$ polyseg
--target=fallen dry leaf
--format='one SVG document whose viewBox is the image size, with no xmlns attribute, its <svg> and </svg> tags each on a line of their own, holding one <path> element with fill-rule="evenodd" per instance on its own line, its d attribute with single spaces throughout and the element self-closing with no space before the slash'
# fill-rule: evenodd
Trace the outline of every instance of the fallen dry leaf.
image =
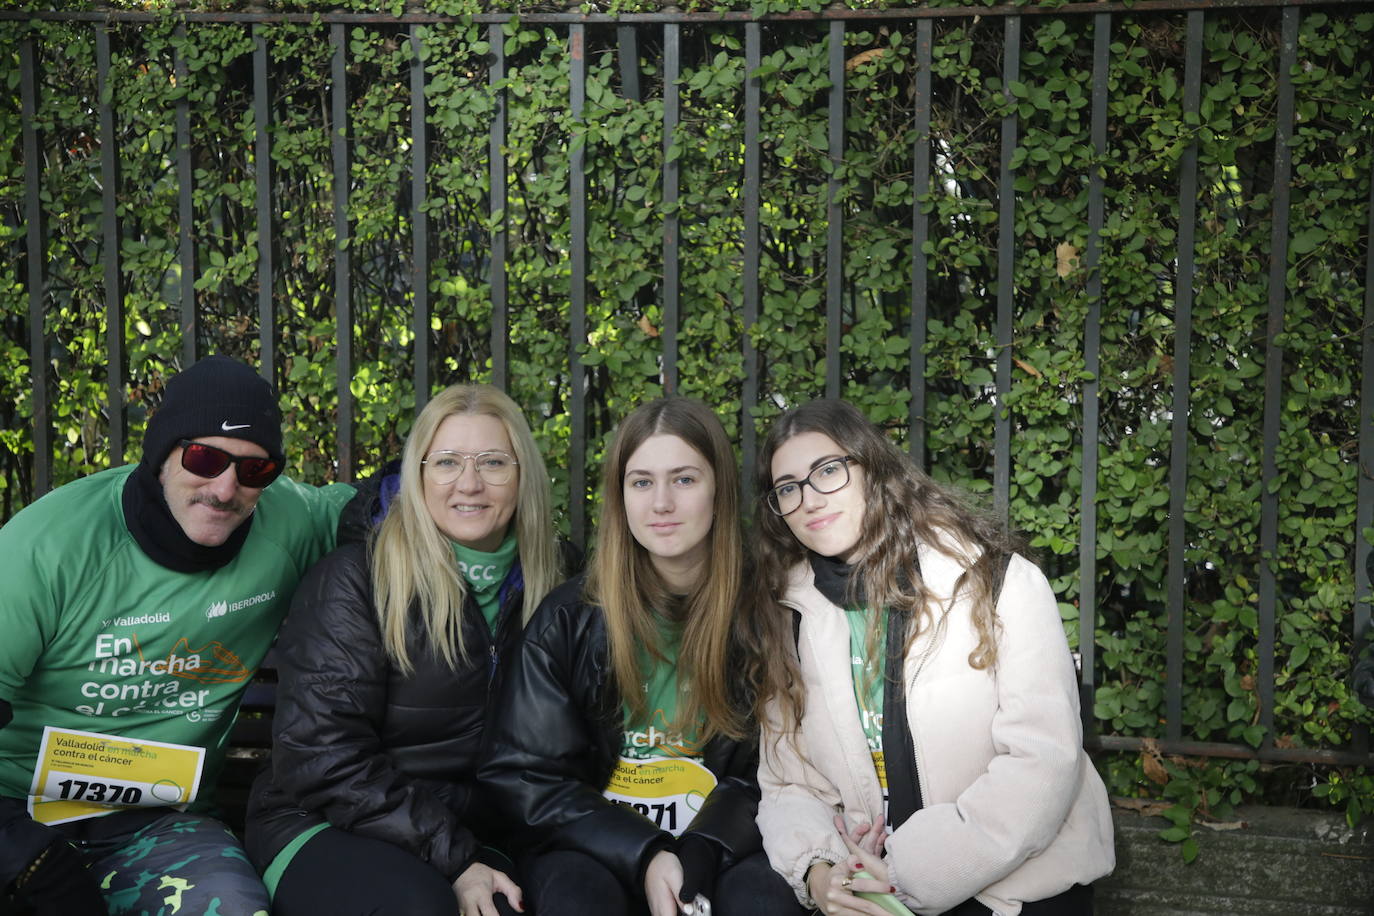
<svg viewBox="0 0 1374 916">
<path fill-rule="evenodd" d="M 846 61 L 845 66 L 846 73 L 852 71 L 863 64 L 874 60 L 878 60 L 885 56 L 887 49 L 879 48 L 875 48 L 858 54 Z"/>
<path fill-rule="evenodd" d="M 1229 822 L 1211 821 L 1200 819 L 1196 822 L 1210 829 L 1216 831 L 1226 831 L 1243 829 L 1249 826 L 1248 822 L 1244 821 L 1233 821 Z"/>
<path fill-rule="evenodd" d="M 1141 753 L 1142 764 L 1146 777 L 1158 784 L 1162 785 L 1168 783 L 1170 777 L 1165 767 L 1157 742 L 1153 739 L 1145 739 L 1142 744 Z"/>
<path fill-rule="evenodd" d="M 1122 797 L 1117 796 L 1110 799 L 1114 807 L 1134 811 L 1145 816 L 1158 816 L 1171 807 L 1171 803 L 1150 799 L 1141 799 Z"/>
<path fill-rule="evenodd" d="M 1062 242 L 1056 248 L 1056 273 L 1061 278 L 1066 277 L 1077 270 L 1079 263 L 1079 249 L 1070 243 Z"/>
</svg>

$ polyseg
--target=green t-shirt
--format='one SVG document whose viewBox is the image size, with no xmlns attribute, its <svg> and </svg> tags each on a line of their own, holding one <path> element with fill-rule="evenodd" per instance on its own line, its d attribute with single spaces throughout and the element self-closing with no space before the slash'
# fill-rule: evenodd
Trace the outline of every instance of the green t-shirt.
<svg viewBox="0 0 1374 916">
<path fill-rule="evenodd" d="M 216 777 L 241 695 L 273 641 L 297 583 L 308 567 L 334 546 L 338 517 L 355 490 L 346 484 L 314 489 L 282 477 L 261 492 L 250 533 L 236 557 L 222 569 L 180 574 L 156 564 L 141 551 L 124 523 L 121 494 L 132 465 L 101 472 L 61 487 L 20 512 L 0 529 L 0 580 L 6 583 L 0 618 L 0 698 L 11 703 L 14 720 L 0 731 L 0 795 L 25 798 L 35 786 L 47 798 L 69 798 L 63 805 L 43 805 L 39 818 L 50 822 L 106 812 L 72 805 L 80 792 L 87 800 L 182 804 L 197 776 L 202 800 Z M 92 733 L 96 736 L 44 735 L 47 728 Z M 148 742 L 182 745 L 205 753 L 164 748 Z M 48 749 L 40 767 L 39 752 L 46 739 Z"/>
<path fill-rule="evenodd" d="M 886 651 L 887 611 L 879 612 L 879 638 L 874 657 L 868 657 L 866 642 L 870 611 L 850 608 L 845 613 L 850 631 L 851 664 L 855 697 L 860 719 L 883 793 L 885 810 L 888 798 L 888 786 L 885 765 L 882 733 L 884 701 L 884 659 Z"/>
<path fill-rule="evenodd" d="M 703 748 L 698 723 L 678 726 L 678 659 L 681 635 L 681 625 L 660 618 L 662 661 L 643 653 L 640 659 L 648 721 L 635 721 L 625 704 L 625 726 L 620 760 L 604 792 L 608 799 L 631 807 L 655 822 L 662 829 L 678 836 L 685 831 L 717 781 L 702 761 Z"/>
<path fill-rule="evenodd" d="M 457 542 L 451 542 L 460 570 L 490 629 L 494 632 L 500 612 L 500 588 L 516 560 L 518 552 L 515 533 L 511 528 L 495 552 L 486 552 L 467 547 Z"/>
<path fill-rule="evenodd" d="M 643 684 L 649 721 L 632 721 L 628 703 L 624 705 L 625 726 L 622 756 L 633 759 L 646 759 L 652 757 L 699 757 L 701 753 L 695 723 L 683 728 L 676 727 L 678 693 L 677 664 L 681 638 L 681 625 L 659 617 L 661 661 L 642 651 L 639 660 L 645 679 Z"/>
</svg>

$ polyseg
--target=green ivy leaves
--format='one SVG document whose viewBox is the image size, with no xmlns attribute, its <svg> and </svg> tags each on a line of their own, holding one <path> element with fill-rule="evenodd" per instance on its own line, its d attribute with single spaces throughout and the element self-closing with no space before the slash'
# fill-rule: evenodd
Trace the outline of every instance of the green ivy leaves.
<svg viewBox="0 0 1374 916">
<path fill-rule="evenodd" d="M 263 25 L 271 96 L 272 306 L 294 474 L 316 481 L 336 475 L 336 340 L 351 340 L 358 471 L 396 454 L 414 413 L 414 213 L 427 219 L 432 384 L 494 377 L 495 346 L 507 348 L 510 392 L 527 409 L 556 480 L 560 506 L 570 501 L 571 391 L 587 393 L 585 473 L 593 496 L 601 449 L 620 415 L 664 390 L 666 339 L 676 330 L 678 389 L 711 402 L 735 438 L 823 391 L 829 359 L 839 359 L 840 390 L 908 448 L 914 410 L 931 474 L 990 500 L 996 421 L 1010 421 L 1010 520 L 1029 536 L 1059 595 L 1067 635 L 1076 644 L 1087 591 L 1100 660 L 1094 712 L 1103 731 L 1142 738 L 1163 734 L 1173 405 L 1180 283 L 1191 282 L 1185 511 L 1184 733 L 1203 741 L 1342 747 L 1368 716 L 1346 687 L 1354 590 L 1360 344 L 1374 105 L 1368 95 L 1374 16 L 1304 9 L 1299 39 L 1288 242 L 1283 252 L 1282 430 L 1275 451 L 1279 550 L 1267 560 L 1277 587 L 1274 732 L 1258 724 L 1260 502 L 1276 96 L 1277 18 L 1208 15 L 1199 112 L 1184 113 L 1184 20 L 1167 16 L 1113 16 L 1104 152 L 1091 143 L 1093 19 L 1024 17 L 1019 78 L 1002 87 L 1002 20 L 992 17 L 934 21 L 929 138 L 915 134 L 916 23 L 852 22 L 845 34 L 844 158 L 829 153 L 829 29 L 825 23 L 769 22 L 762 27 L 762 66 L 747 73 L 739 26 L 682 26 L 679 123 L 665 150 L 662 28 L 637 28 L 639 98 L 626 93 L 614 28 L 585 28 L 586 106 L 572 116 L 568 30 L 513 18 L 497 34 L 465 18 L 419 29 L 429 141 L 424 199 L 411 200 L 411 33 L 403 24 L 348 25 L 347 124 L 332 124 L 329 27 L 311 23 Z M 252 29 L 205 24 L 179 35 L 171 17 L 115 30 L 110 91 L 118 126 L 122 277 L 131 442 L 181 356 L 176 104 L 190 109 L 199 348 L 260 359 Z M 0 313 L 5 361 L 0 487 L 8 513 L 29 498 L 31 449 L 18 46 L 31 33 L 39 50 L 48 345 L 59 482 L 109 463 L 105 394 L 103 238 L 93 30 L 89 24 L 0 22 L 6 73 L 0 152 Z M 1374 799 L 1370 777 L 1347 769 L 1257 777 L 1244 763 L 1176 764 L 1152 786 L 1139 759 L 1112 756 L 1102 764 L 1114 794 L 1163 794 L 1184 811 L 1214 812 L 1261 790 L 1283 797 L 1316 780 L 1319 796 L 1358 814 Z M 759 320 L 744 323 L 745 83 L 755 77 L 760 95 Z M 1085 460 L 1086 326 L 1098 309 L 1103 353 L 1096 374 L 1096 543 L 1090 591 L 1078 578 Z M 351 327 L 336 319 L 333 135 L 347 130 Z M 572 341 L 572 152 L 586 157 L 586 335 Z M 1012 245 L 1011 387 L 997 403 L 999 244 Z M 1194 274 L 1180 273 L 1180 166 L 1191 147 L 1199 163 Z M 827 349 L 831 180 L 844 218 L 838 352 Z M 1001 118 L 1017 117 L 1013 237 L 999 237 Z M 925 325 L 912 329 L 912 224 L 926 218 Z M 503 104 L 508 187 L 493 216 L 489 126 Z M 665 218 L 676 217 L 680 307 L 674 330 L 665 309 Z M 1105 216 L 1096 271 L 1087 263 L 1089 178 L 1102 176 Z M 506 231 L 506 312 L 493 309 L 493 233 Z M 745 404 L 743 340 L 757 349 L 759 400 Z M 910 386 L 912 332 L 924 332 L 924 385 Z M 424 8 L 459 18 L 479 11 L 471 0 L 431 0 Z M 676 203 L 664 202 L 667 163 L 681 174 Z M 914 174 L 915 150 L 928 142 L 933 174 Z M 615 0 L 595 8 L 643 12 L 640 0 Z M 293 2 L 271 8 L 323 12 L 324 3 Z M 490 85 L 495 51 L 504 54 L 504 78 Z M 1169 837 L 1189 848 L 1185 821 Z M 767 0 L 756 11 L 797 8 Z"/>
</svg>

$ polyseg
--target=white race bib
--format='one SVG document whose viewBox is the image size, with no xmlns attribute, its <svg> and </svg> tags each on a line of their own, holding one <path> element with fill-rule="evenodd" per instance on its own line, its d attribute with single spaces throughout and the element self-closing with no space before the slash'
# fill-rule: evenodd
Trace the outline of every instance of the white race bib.
<svg viewBox="0 0 1374 916">
<path fill-rule="evenodd" d="M 184 807 L 197 797 L 203 770 L 204 748 L 114 736 L 47 726 L 44 731 L 28 803 L 29 814 L 39 823 L 56 824 L 106 814 L 113 810 L 137 807 Z"/>
<path fill-rule="evenodd" d="M 629 806 L 655 822 L 659 828 L 677 836 L 684 832 L 717 782 L 713 773 L 697 760 L 681 757 L 656 757 L 640 760 L 621 757 L 603 794 L 611 801 Z"/>
</svg>

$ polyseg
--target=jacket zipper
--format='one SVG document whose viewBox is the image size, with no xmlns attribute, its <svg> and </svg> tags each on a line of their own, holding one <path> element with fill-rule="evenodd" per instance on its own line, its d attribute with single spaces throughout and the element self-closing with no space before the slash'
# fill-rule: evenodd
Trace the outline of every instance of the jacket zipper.
<svg viewBox="0 0 1374 916">
<path fill-rule="evenodd" d="M 511 604 L 511 599 L 514 594 L 520 594 L 523 601 L 523 592 L 518 592 L 513 588 L 506 594 L 493 632 L 488 633 L 488 679 L 487 686 L 489 690 L 493 683 L 499 664 L 498 646 L 505 629 L 511 625 L 510 618 L 513 613 L 518 613 L 518 609 Z M 487 631 L 484 620 L 482 630 Z"/>
</svg>

